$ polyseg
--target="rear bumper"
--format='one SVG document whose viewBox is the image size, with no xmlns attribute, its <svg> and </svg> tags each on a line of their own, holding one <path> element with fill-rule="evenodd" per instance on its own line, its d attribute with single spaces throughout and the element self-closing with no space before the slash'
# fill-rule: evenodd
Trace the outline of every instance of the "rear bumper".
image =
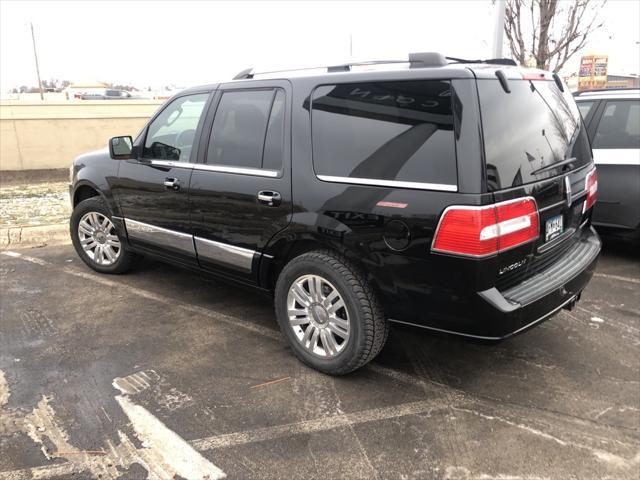
<svg viewBox="0 0 640 480">
<path fill-rule="evenodd" d="M 591 228 L 584 232 L 579 241 L 562 257 L 548 268 L 517 285 L 502 292 L 493 289 L 477 293 L 484 303 L 483 308 L 493 319 L 491 332 L 487 336 L 496 339 L 502 339 L 521 332 L 545 320 L 576 300 L 590 280 L 594 272 L 601 247 L 600 239 L 594 229 Z"/>
<path fill-rule="evenodd" d="M 594 272 L 601 247 L 600 239 L 592 227 L 582 232 L 581 238 L 567 252 L 548 268 L 529 278 L 517 285 L 502 292 L 494 288 L 473 294 L 463 300 L 468 316 L 430 321 L 423 323 L 400 320 L 391 320 L 398 323 L 410 324 L 433 330 L 486 340 L 501 340 L 522 332 L 551 317 L 564 307 L 572 306 L 590 280 Z"/>
</svg>

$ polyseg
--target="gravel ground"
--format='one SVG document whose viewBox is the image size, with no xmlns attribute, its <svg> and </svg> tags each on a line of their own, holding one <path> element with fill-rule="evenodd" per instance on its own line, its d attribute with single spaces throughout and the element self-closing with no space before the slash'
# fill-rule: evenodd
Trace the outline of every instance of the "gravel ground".
<svg viewBox="0 0 640 480">
<path fill-rule="evenodd" d="M 0 190 L 0 227 L 43 225 L 67 222 L 70 215 L 70 203 L 67 182 L 46 182 L 37 184 L 1 185 Z"/>
</svg>

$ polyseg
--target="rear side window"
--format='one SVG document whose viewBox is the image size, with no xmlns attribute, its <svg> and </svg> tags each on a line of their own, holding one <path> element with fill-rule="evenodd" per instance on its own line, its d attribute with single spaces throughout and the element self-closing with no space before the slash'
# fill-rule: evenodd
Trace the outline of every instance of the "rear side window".
<svg viewBox="0 0 640 480">
<path fill-rule="evenodd" d="M 207 164 L 249 168 L 266 168 L 276 170 L 281 168 L 284 132 L 284 92 L 280 89 L 270 90 L 252 90 L 224 92 L 216 111 L 206 157 Z"/>
<path fill-rule="evenodd" d="M 593 148 L 598 149 L 640 149 L 640 101 L 628 100 L 619 100 L 617 101 L 607 101 L 604 111 L 598 125 L 593 142 Z"/>
<path fill-rule="evenodd" d="M 580 113 L 569 91 L 561 92 L 553 81 L 508 80 L 511 93 L 506 93 L 497 80 L 478 80 L 486 159 L 487 181 L 489 190 L 510 188 L 552 177 L 587 164 L 591 161 L 591 150 Z"/>
<path fill-rule="evenodd" d="M 313 93 L 311 106 L 312 114 L 313 163 L 316 174 L 321 178 L 328 177 L 435 184 L 446 184 L 454 190 L 457 183 L 457 176 L 451 100 L 451 84 L 447 81 L 412 81 L 408 82 L 381 82 L 319 86 Z"/>
</svg>

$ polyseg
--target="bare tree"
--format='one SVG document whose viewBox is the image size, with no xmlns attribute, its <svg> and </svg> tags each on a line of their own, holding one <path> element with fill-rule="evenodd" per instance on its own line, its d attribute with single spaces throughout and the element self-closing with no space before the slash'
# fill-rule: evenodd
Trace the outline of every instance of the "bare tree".
<svg viewBox="0 0 640 480">
<path fill-rule="evenodd" d="M 529 58 L 534 58 L 537 68 L 558 72 L 572 56 L 584 46 L 589 35 L 602 26 L 603 22 L 597 22 L 598 15 L 607 0 L 506 0 L 505 24 L 504 28 L 513 58 L 524 66 Z"/>
</svg>

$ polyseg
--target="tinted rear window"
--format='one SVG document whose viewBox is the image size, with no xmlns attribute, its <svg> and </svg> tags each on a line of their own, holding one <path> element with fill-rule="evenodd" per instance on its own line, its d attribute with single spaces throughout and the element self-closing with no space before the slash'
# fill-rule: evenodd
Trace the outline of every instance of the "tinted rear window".
<svg viewBox="0 0 640 480">
<path fill-rule="evenodd" d="M 366 179 L 456 185 L 457 179 L 450 83 L 446 81 L 413 81 L 409 82 L 383 82 L 319 86 L 314 92 L 312 100 L 312 128 L 314 169 L 317 175 Z"/>
<path fill-rule="evenodd" d="M 241 90 L 224 92 L 216 111 L 209 145 L 207 151 L 206 164 L 239 167 L 263 168 L 263 158 L 266 168 L 280 169 L 282 161 L 282 154 L 284 126 L 284 91 L 278 90 Z M 268 126 L 270 133 L 266 134 Z"/>
<path fill-rule="evenodd" d="M 545 179 L 587 164 L 591 159 L 591 151 L 580 113 L 567 88 L 563 94 L 552 81 L 509 80 L 511 93 L 507 94 L 497 80 L 478 80 L 484 137 L 488 186 L 489 190 L 504 189 Z M 558 164 L 572 158 L 573 162 Z"/>
</svg>

